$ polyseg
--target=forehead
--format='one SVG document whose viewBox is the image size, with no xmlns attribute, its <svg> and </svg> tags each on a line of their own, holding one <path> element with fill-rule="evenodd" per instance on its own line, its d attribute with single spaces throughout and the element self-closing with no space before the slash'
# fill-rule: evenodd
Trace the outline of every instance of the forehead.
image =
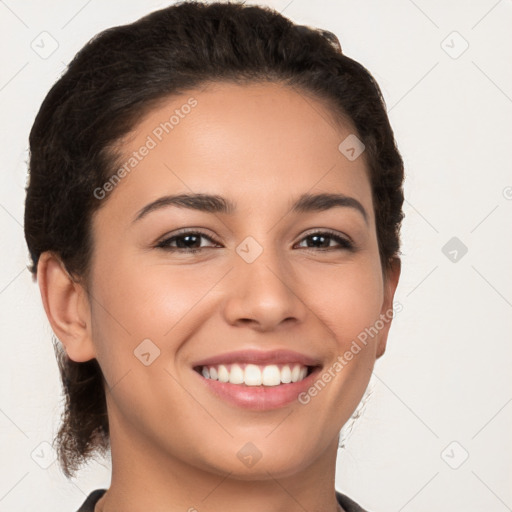
<svg viewBox="0 0 512 512">
<path fill-rule="evenodd" d="M 118 205 L 132 208 L 168 193 L 206 192 L 231 197 L 242 206 L 272 207 L 278 200 L 297 196 L 305 192 L 334 191 L 351 194 L 364 204 L 368 211 L 372 211 L 371 192 L 364 155 L 351 161 L 338 149 L 341 142 L 355 133 L 352 125 L 337 120 L 328 104 L 297 89 L 274 83 L 256 83 L 245 85 L 229 83 L 214 83 L 167 98 L 145 115 L 119 148 L 119 167 L 124 167 L 123 177 L 115 188 L 109 201 Z"/>
</svg>

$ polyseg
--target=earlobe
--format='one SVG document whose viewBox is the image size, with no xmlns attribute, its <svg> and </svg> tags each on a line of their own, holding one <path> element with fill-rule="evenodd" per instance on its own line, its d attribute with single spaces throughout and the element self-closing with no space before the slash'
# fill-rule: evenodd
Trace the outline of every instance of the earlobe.
<svg viewBox="0 0 512 512">
<path fill-rule="evenodd" d="M 383 328 L 380 333 L 379 340 L 376 351 L 376 359 L 380 358 L 384 353 L 386 348 L 388 335 L 393 316 L 393 301 L 396 289 L 399 281 L 401 270 L 401 261 L 399 258 L 395 258 L 391 267 L 388 271 L 387 277 L 384 284 L 384 299 L 380 317 L 385 319 Z"/>
<path fill-rule="evenodd" d="M 41 254 L 38 262 L 37 279 L 44 308 L 53 331 L 64 347 L 69 358 L 76 362 L 86 362 L 96 357 L 90 329 L 90 311 L 85 291 L 81 285 L 72 279 L 59 257 L 52 252 L 48 251 Z"/>
</svg>

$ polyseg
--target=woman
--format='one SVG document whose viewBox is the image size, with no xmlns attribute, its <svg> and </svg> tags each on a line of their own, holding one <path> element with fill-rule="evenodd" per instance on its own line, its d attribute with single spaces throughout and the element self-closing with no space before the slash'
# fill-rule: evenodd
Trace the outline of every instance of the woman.
<svg viewBox="0 0 512 512">
<path fill-rule="evenodd" d="M 393 298 L 400 274 L 399 231 L 403 215 L 403 167 L 378 85 L 364 67 L 344 55 L 334 34 L 296 25 L 270 8 L 232 4 L 187 2 L 159 10 L 131 24 L 102 31 L 79 52 L 43 102 L 30 135 L 30 172 L 25 211 L 25 234 L 46 313 L 59 343 L 55 345 L 66 398 L 65 414 L 57 439 L 59 462 L 68 478 L 96 452 L 112 452 L 111 487 L 92 492 L 79 511 L 320 511 L 363 511 L 357 503 L 334 488 L 339 432 L 353 413 L 366 390 L 375 361 L 384 353 L 393 312 Z"/>
</svg>

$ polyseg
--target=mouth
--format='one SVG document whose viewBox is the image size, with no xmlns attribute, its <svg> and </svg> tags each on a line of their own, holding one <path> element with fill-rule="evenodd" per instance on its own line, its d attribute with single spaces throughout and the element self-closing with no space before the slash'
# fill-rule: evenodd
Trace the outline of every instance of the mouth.
<svg viewBox="0 0 512 512">
<path fill-rule="evenodd" d="M 199 361 L 195 361 L 192 365 L 193 373 L 198 376 L 198 382 L 206 391 L 210 398 L 219 399 L 226 404 L 240 408 L 260 411 L 276 409 L 291 404 L 298 399 L 300 394 L 305 392 L 311 386 L 323 367 L 324 360 L 316 357 L 285 349 L 269 350 L 265 351 L 248 349 L 234 352 L 219 354 Z"/>
<path fill-rule="evenodd" d="M 278 364 L 260 365 L 248 363 L 232 363 L 230 364 L 202 365 L 195 366 L 194 370 L 201 375 L 204 379 L 226 383 L 238 386 L 255 387 L 272 387 L 291 384 L 303 381 L 317 369 L 320 369 L 320 365 L 305 365 L 297 363 L 284 363 Z"/>
<path fill-rule="evenodd" d="M 210 397 L 219 400 L 232 407 L 260 412 L 275 410 L 295 403 L 303 407 L 303 402 L 299 401 L 300 396 L 308 390 L 319 376 L 322 366 L 287 365 L 260 365 L 237 363 L 222 365 L 202 365 L 194 367 L 194 372 L 200 380 L 198 384 L 203 385 Z"/>
</svg>

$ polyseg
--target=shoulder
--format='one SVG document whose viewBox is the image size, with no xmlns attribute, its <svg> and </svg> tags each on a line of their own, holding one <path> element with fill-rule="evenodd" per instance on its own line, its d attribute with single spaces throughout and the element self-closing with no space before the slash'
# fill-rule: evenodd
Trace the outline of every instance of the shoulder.
<svg viewBox="0 0 512 512">
<path fill-rule="evenodd" d="M 90 493 L 77 512 L 94 512 L 94 508 L 99 499 L 103 496 L 107 489 L 96 489 Z"/>
<path fill-rule="evenodd" d="M 369 512 L 364 509 L 358 504 L 350 498 L 336 490 L 336 495 L 338 502 L 346 512 Z"/>
</svg>

